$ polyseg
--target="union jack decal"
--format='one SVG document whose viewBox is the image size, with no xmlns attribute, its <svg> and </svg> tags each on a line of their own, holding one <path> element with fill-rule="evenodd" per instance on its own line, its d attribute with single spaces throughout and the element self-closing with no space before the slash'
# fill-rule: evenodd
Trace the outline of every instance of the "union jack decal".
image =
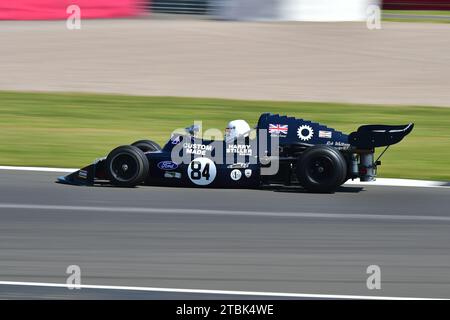
<svg viewBox="0 0 450 320">
<path fill-rule="evenodd" d="M 281 135 L 279 134 L 286 135 L 287 135 L 288 131 L 288 125 L 274 124 L 269 124 L 269 132 L 271 135 L 276 134 Z"/>
</svg>

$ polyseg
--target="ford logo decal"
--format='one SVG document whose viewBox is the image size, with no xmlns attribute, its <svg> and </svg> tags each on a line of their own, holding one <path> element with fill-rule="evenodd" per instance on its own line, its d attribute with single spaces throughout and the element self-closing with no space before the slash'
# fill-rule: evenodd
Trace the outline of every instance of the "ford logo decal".
<svg viewBox="0 0 450 320">
<path fill-rule="evenodd" d="M 178 165 L 175 163 L 171 161 L 162 161 L 157 164 L 158 168 L 162 170 L 174 170 L 178 168 Z"/>
</svg>

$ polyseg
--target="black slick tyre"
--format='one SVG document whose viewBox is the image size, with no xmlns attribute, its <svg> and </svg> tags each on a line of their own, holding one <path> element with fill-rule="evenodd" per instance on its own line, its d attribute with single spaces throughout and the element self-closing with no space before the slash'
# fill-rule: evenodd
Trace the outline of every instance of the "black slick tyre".
<svg viewBox="0 0 450 320">
<path fill-rule="evenodd" d="M 347 166 L 346 161 L 342 153 L 333 147 L 320 145 L 311 147 L 301 154 L 297 162 L 297 168 L 296 170 L 297 178 L 302 186 L 310 192 L 327 193 L 334 192 L 339 186 L 343 184 L 347 176 Z"/>
<path fill-rule="evenodd" d="M 157 151 L 161 150 L 161 146 L 157 143 L 151 140 L 140 140 L 133 143 L 132 146 L 134 146 L 138 148 L 142 151 L 144 152 L 153 151 Z"/>
<path fill-rule="evenodd" d="M 116 148 L 109 153 L 106 160 L 106 170 L 110 181 L 113 185 L 123 187 L 134 187 L 144 181 L 147 177 L 149 170 L 149 165 L 148 160 L 144 153 L 138 147 L 125 145 Z"/>
</svg>

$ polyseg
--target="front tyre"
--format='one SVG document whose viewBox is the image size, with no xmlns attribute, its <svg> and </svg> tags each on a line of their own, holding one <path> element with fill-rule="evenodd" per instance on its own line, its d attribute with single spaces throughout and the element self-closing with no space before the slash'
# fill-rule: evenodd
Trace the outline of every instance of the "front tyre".
<svg viewBox="0 0 450 320">
<path fill-rule="evenodd" d="M 125 145 L 116 148 L 109 153 L 106 160 L 106 168 L 109 179 L 113 185 L 123 187 L 134 187 L 144 181 L 147 177 L 149 170 L 149 163 L 144 153 L 138 148 L 134 146 L 129 146 Z"/>
<path fill-rule="evenodd" d="M 306 150 L 299 158 L 297 162 L 297 169 L 296 173 L 299 181 L 302 186 L 309 191 L 323 193 L 334 192 L 338 187 L 344 183 L 347 175 L 347 165 L 344 156 L 335 148 L 328 146 L 315 146 Z"/>
</svg>

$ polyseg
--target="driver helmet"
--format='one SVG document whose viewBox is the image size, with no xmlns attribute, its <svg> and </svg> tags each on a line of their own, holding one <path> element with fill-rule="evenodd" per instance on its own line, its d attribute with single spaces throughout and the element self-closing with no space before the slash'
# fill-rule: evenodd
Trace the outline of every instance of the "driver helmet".
<svg viewBox="0 0 450 320">
<path fill-rule="evenodd" d="M 248 123 L 244 120 L 234 120 L 229 122 L 225 130 L 225 138 L 227 141 L 236 139 L 241 137 L 245 137 L 249 135 L 251 129 Z"/>
</svg>

